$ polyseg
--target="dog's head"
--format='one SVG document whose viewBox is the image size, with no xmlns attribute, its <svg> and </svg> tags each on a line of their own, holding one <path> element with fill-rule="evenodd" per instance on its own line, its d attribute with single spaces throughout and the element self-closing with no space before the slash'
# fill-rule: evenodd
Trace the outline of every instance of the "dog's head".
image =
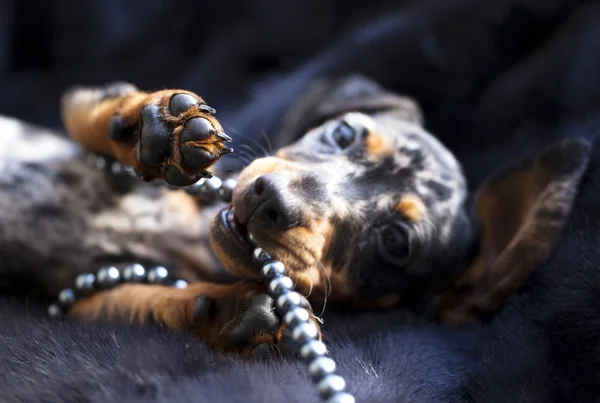
<svg viewBox="0 0 600 403">
<path fill-rule="evenodd" d="M 240 276 L 256 275 L 257 267 L 252 261 L 252 248 L 245 238 L 248 230 L 259 244 L 287 266 L 301 291 L 308 292 L 314 288 L 325 291 L 330 285 L 331 298 L 366 305 L 385 306 L 418 298 L 433 285 L 445 287 L 455 280 L 473 257 L 470 253 L 481 238 L 467 211 L 467 185 L 460 166 L 452 154 L 422 126 L 419 108 L 409 99 L 388 93 L 372 82 L 355 76 L 338 82 L 316 87 L 287 118 L 284 132 L 288 135 L 306 131 L 297 141 L 280 149 L 272 156 L 256 160 L 243 170 L 234 193 L 232 206 L 226 209 L 214 220 L 211 230 L 213 248 L 229 271 Z M 571 178 L 574 172 L 579 176 L 582 166 L 574 164 L 567 171 L 554 175 L 550 169 L 539 168 L 544 181 L 536 177 L 531 182 L 535 189 L 520 189 L 526 171 L 520 170 L 508 175 L 515 180 L 502 179 L 508 184 L 501 192 L 503 199 L 494 201 L 494 206 L 481 217 L 485 236 L 492 239 L 493 248 L 479 248 L 479 258 L 489 268 L 529 218 L 528 213 L 556 178 Z M 487 186 L 483 194 L 493 195 L 498 185 Z M 564 220 L 568 211 L 561 211 L 561 215 L 552 219 Z M 563 154 L 558 153 L 559 166 Z"/>
</svg>

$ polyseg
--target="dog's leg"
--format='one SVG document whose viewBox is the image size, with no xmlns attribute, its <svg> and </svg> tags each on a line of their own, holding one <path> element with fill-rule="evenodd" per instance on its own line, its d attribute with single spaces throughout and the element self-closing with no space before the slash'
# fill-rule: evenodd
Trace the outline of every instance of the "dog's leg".
<svg viewBox="0 0 600 403">
<path fill-rule="evenodd" d="M 125 83 L 116 83 L 104 87 L 94 88 L 81 87 L 70 90 L 63 96 L 61 104 L 63 121 L 68 134 L 87 151 L 109 155 L 132 167 L 139 176 L 147 180 L 161 178 L 175 186 L 186 186 L 195 182 L 201 177 L 211 176 L 206 170 L 222 156 L 232 151 L 225 144 L 230 140 L 213 114 L 214 110 L 195 94 L 184 90 L 165 90 L 149 93 L 139 91 L 135 86 Z"/>
<path fill-rule="evenodd" d="M 100 292 L 76 303 L 69 311 L 69 316 L 88 321 L 105 319 L 144 324 L 158 324 L 174 330 L 190 331 L 213 347 L 218 349 L 252 355 L 262 355 L 266 353 L 280 353 L 286 355 L 291 351 L 290 336 L 275 309 L 273 299 L 262 292 L 258 286 L 241 283 L 222 285 L 210 283 L 195 283 L 184 289 L 158 285 L 126 284 L 111 290 Z M 309 308 L 308 303 L 304 305 Z"/>
</svg>

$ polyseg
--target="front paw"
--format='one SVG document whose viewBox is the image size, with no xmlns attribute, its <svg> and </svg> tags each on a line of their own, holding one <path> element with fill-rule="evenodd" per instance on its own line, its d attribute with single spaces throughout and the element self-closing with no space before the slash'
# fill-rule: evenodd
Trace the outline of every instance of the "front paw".
<svg viewBox="0 0 600 403">
<path fill-rule="evenodd" d="M 162 179 L 174 186 L 189 186 L 201 178 L 212 176 L 207 170 L 222 157 L 233 150 L 225 145 L 232 139 L 224 133 L 219 121 L 214 117 L 215 110 L 209 106 L 196 94 L 183 90 L 165 90 L 149 93 L 139 91 L 135 86 L 125 83 L 115 83 L 102 87 L 78 87 L 67 92 L 62 99 L 62 113 L 65 126 L 72 138 L 89 151 L 110 155 L 127 165 L 131 165 L 137 174 L 145 180 Z"/>
<path fill-rule="evenodd" d="M 269 295 L 253 290 L 246 290 L 242 294 L 232 295 L 222 299 L 210 300 L 203 296 L 197 299 L 195 303 L 195 321 L 199 323 L 208 317 L 217 317 L 220 324 L 217 339 L 210 340 L 214 346 L 237 351 L 243 355 L 253 359 L 266 359 L 274 357 L 295 357 L 298 353 L 298 346 L 312 337 L 321 340 L 320 327 L 313 314 L 308 302 L 304 297 L 300 297 L 300 310 L 294 311 L 277 309 L 275 302 Z M 300 324 L 298 332 L 292 333 L 289 328 L 292 323 Z"/>
<path fill-rule="evenodd" d="M 233 151 L 225 145 L 232 139 L 223 132 L 216 119 L 212 115 L 215 110 L 205 104 L 203 100 L 192 93 L 173 90 L 167 90 L 153 95 L 149 101 L 140 111 L 140 127 L 138 151 L 140 164 L 137 168 L 142 176 L 151 169 L 158 169 L 165 181 L 174 186 L 187 186 L 197 182 L 200 178 L 213 176 L 206 170 L 211 166 L 221 157 Z"/>
</svg>

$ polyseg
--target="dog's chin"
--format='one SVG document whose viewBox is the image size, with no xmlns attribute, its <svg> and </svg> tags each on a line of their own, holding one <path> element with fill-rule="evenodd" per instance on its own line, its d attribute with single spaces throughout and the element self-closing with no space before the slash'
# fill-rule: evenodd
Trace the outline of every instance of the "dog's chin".
<svg viewBox="0 0 600 403">
<path fill-rule="evenodd" d="M 248 233 L 245 226 L 237 220 L 230 205 L 220 211 L 213 220 L 210 227 L 210 241 L 214 252 L 229 274 L 242 278 L 256 278 L 259 274 L 259 267 L 254 263 L 252 253 L 254 248 L 248 239 Z"/>
</svg>

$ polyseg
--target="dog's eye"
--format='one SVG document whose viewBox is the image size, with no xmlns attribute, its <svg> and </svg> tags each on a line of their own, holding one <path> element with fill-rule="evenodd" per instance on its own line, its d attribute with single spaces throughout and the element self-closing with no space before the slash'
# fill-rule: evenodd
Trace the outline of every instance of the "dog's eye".
<svg viewBox="0 0 600 403">
<path fill-rule="evenodd" d="M 355 129 L 346 122 L 340 122 L 334 129 L 331 134 L 333 141 L 342 149 L 349 147 L 354 141 L 356 136 Z"/>
<path fill-rule="evenodd" d="M 388 225 L 379 232 L 378 243 L 378 248 L 381 255 L 386 261 L 396 265 L 402 265 L 406 264 L 408 259 L 410 256 L 410 244 L 407 230 L 398 225 Z"/>
</svg>

